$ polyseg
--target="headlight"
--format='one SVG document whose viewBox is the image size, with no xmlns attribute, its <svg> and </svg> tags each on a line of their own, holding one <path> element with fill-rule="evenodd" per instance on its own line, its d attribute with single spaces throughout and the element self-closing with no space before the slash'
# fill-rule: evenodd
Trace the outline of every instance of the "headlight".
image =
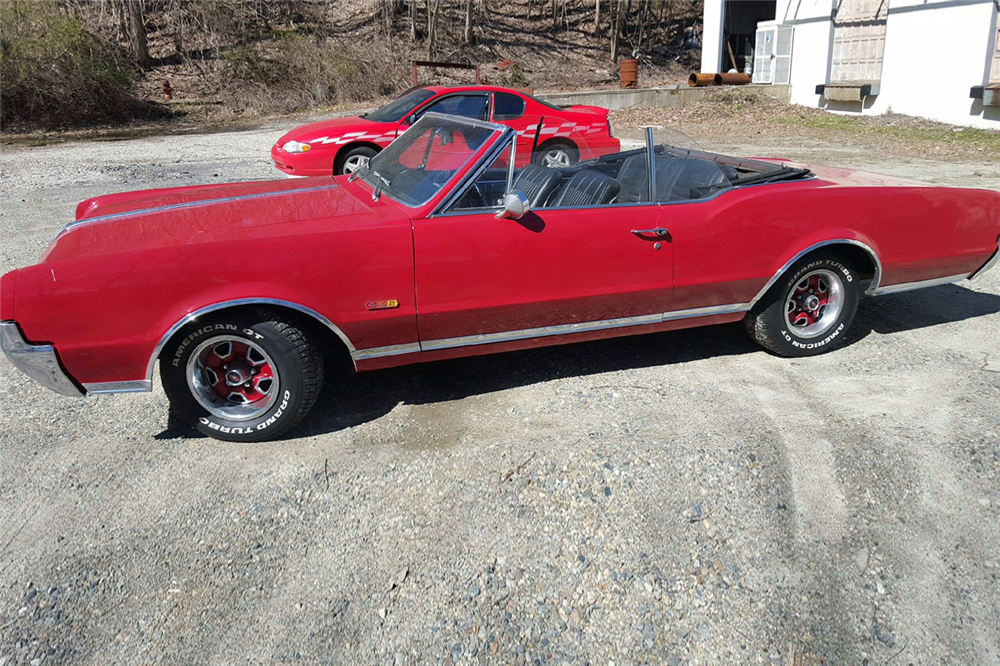
<svg viewBox="0 0 1000 666">
<path fill-rule="evenodd" d="M 285 143 L 282 148 L 285 152 L 294 153 L 303 153 L 311 150 L 311 145 L 307 143 L 302 143 L 293 140 Z"/>
</svg>

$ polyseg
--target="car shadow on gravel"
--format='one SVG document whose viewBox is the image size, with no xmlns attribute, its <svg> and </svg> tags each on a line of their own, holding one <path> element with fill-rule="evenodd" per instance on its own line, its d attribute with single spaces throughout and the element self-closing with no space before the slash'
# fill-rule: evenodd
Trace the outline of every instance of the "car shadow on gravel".
<svg viewBox="0 0 1000 666">
<path fill-rule="evenodd" d="M 748 337 L 740 323 L 736 323 L 572 344 L 415 365 L 355 375 L 339 385 L 332 379 L 305 422 L 288 434 L 288 438 L 313 436 L 342 430 L 381 418 L 400 404 L 428 404 L 450 401 L 559 379 L 656 366 L 668 366 L 716 357 L 765 352 Z M 872 333 L 893 334 L 1000 312 L 1000 296 L 951 285 L 862 300 L 855 321 L 844 339 L 847 345 L 856 344 Z M 157 439 L 203 436 L 173 416 Z"/>
</svg>

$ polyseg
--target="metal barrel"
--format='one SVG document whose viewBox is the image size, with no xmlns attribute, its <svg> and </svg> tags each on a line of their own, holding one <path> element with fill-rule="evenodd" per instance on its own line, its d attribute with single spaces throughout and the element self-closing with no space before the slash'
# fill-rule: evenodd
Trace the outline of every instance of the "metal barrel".
<svg viewBox="0 0 1000 666">
<path fill-rule="evenodd" d="M 638 79 L 638 61 L 635 59 L 622 59 L 620 62 L 620 82 L 621 88 L 632 88 L 637 87 Z"/>
</svg>

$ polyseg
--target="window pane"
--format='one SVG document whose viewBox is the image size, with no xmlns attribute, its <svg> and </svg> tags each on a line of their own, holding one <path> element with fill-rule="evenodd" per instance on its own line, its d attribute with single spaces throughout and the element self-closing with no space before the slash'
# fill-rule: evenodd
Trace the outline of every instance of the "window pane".
<svg viewBox="0 0 1000 666">
<path fill-rule="evenodd" d="M 455 95 L 443 99 L 430 105 L 425 111 L 433 112 L 485 120 L 488 106 L 488 95 Z"/>
<path fill-rule="evenodd" d="M 524 100 L 513 94 L 498 92 L 494 94 L 494 120 L 500 121 L 511 120 L 521 117 L 524 114 L 525 104 Z"/>
<path fill-rule="evenodd" d="M 379 186 L 386 195 L 409 206 L 418 206 L 427 203 L 472 157 L 486 142 L 496 137 L 497 132 L 458 118 L 432 118 L 424 117 L 384 150 L 372 158 L 367 167 L 359 172 L 363 180 L 373 187 Z"/>
<path fill-rule="evenodd" d="M 502 206 L 506 185 L 510 152 L 510 143 L 465 192 L 462 197 L 450 210 L 456 211 L 499 210 Z"/>
</svg>

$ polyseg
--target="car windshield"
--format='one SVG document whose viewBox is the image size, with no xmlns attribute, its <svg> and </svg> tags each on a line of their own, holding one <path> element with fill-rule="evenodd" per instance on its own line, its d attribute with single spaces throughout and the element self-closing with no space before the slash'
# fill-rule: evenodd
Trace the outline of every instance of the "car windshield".
<svg viewBox="0 0 1000 666">
<path fill-rule="evenodd" d="M 408 92 L 391 102 L 377 109 L 362 116 L 365 119 L 377 122 L 398 122 L 407 114 L 419 105 L 433 97 L 435 93 L 425 88 L 418 88 Z"/>
<path fill-rule="evenodd" d="M 495 139 L 503 129 L 484 122 L 429 112 L 384 150 L 372 158 L 367 165 L 357 172 L 364 181 L 373 187 L 373 196 L 383 194 L 406 205 L 416 207 L 428 202 L 463 168 L 484 144 Z"/>
</svg>

